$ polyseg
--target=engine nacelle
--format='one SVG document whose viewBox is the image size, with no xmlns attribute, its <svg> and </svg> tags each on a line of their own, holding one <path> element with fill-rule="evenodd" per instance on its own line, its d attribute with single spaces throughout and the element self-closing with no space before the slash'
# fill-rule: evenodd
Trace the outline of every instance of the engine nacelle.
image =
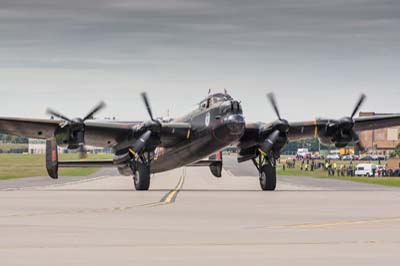
<svg viewBox="0 0 400 266">
<path fill-rule="evenodd" d="M 216 162 L 214 163 L 213 163 L 209 166 L 210 170 L 213 175 L 213 176 L 218 178 L 222 177 L 222 162 Z"/>
<path fill-rule="evenodd" d="M 80 124 L 76 125 L 74 124 L 72 125 L 68 125 L 64 127 L 60 127 L 56 130 L 55 134 L 55 138 L 58 145 L 61 146 L 66 147 L 69 149 L 77 149 L 80 147 L 80 143 L 84 143 L 84 131 Z"/>
<path fill-rule="evenodd" d="M 213 175 L 213 176 L 218 178 L 222 177 L 222 152 L 218 152 L 215 154 L 210 156 L 209 159 L 213 161 L 209 166 L 210 170 Z"/>
</svg>

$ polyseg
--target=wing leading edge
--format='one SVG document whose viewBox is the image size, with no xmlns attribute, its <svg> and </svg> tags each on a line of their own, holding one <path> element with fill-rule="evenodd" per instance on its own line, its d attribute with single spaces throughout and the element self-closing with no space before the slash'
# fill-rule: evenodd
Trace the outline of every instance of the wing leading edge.
<svg viewBox="0 0 400 266">
<path fill-rule="evenodd" d="M 124 142 L 131 142 L 139 137 L 137 135 L 140 131 L 142 122 L 88 121 L 85 124 L 85 144 L 100 147 L 113 147 Z M 0 117 L 0 133 L 39 139 L 49 139 L 55 137 L 55 134 L 58 129 L 63 128 L 64 121 L 60 120 L 46 119 L 12 118 L 4 117 Z M 184 123 L 161 123 L 160 142 L 166 147 L 173 146 L 189 137 L 191 128 L 190 124 Z"/>
</svg>

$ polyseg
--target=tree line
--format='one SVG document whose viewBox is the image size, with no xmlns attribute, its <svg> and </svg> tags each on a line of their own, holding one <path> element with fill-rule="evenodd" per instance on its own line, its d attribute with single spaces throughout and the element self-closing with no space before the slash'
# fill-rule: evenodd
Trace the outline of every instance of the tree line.
<svg viewBox="0 0 400 266">
<path fill-rule="evenodd" d="M 0 134 L 0 142 L 12 143 L 23 144 L 27 144 L 28 142 L 28 138 L 25 137 L 15 136 L 4 134 Z"/>
</svg>

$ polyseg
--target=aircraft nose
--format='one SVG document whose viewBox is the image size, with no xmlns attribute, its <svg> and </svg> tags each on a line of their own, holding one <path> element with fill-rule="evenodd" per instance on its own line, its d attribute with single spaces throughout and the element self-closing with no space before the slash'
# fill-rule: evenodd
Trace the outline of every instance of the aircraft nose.
<svg viewBox="0 0 400 266">
<path fill-rule="evenodd" d="M 245 122 L 244 117 L 240 114 L 232 114 L 225 118 L 224 124 L 228 127 L 230 135 L 242 135 L 244 132 L 245 126 Z"/>
</svg>

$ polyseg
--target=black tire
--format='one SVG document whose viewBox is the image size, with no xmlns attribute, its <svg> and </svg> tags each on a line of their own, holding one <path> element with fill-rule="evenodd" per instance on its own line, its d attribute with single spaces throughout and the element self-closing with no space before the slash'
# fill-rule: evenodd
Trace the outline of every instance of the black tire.
<svg viewBox="0 0 400 266">
<path fill-rule="evenodd" d="M 261 167 L 260 180 L 260 185 L 262 190 L 267 191 L 274 191 L 276 187 L 276 168 L 270 165 L 270 164 L 266 164 Z"/>
<path fill-rule="evenodd" d="M 138 167 L 136 174 L 133 178 L 134 182 L 135 189 L 139 191 L 142 190 L 148 190 L 150 185 L 150 168 L 144 165 L 140 164 Z"/>
</svg>

